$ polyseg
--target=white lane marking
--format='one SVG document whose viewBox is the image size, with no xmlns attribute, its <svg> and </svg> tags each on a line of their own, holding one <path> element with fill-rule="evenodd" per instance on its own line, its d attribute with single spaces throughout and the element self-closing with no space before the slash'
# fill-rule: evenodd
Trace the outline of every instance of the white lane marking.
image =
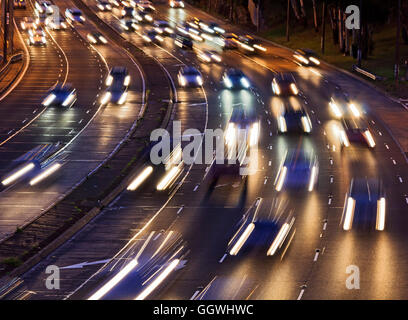
<svg viewBox="0 0 408 320">
<path fill-rule="evenodd" d="M 300 292 L 299 297 L 298 295 L 297 300 L 301 300 L 302 297 L 304 293 L 305 289 L 302 289 Z"/>
<path fill-rule="evenodd" d="M 323 230 L 325 231 L 327 226 L 327 222 L 325 222 L 323 226 Z"/>
<path fill-rule="evenodd" d="M 222 263 L 225 259 L 227 256 L 226 252 L 221 259 L 220 258 L 219 263 Z"/>
<path fill-rule="evenodd" d="M 319 255 L 319 251 L 316 251 L 313 261 L 315 261 L 313 262 L 317 261 Z"/>
<path fill-rule="evenodd" d="M 393 164 L 396 165 L 397 164 L 395 160 L 393 158 L 392 160 Z"/>
<path fill-rule="evenodd" d="M 269 161 L 268 164 L 268 166 L 271 166 L 272 162 L 273 161 Z"/>
<path fill-rule="evenodd" d="M 197 189 L 198 189 L 199 185 L 198 183 L 193 190 L 194 193 Z"/>
<path fill-rule="evenodd" d="M 401 184 L 402 182 L 403 184 L 403 180 L 401 176 L 398 177 L 398 178 Z"/>
<path fill-rule="evenodd" d="M 184 206 L 183 204 L 178 210 L 177 213 L 178 214 L 183 210 Z"/>
<path fill-rule="evenodd" d="M 200 290 L 196 290 L 198 291 L 195 291 L 193 295 L 190 299 L 190 300 L 194 300 L 198 294 L 199 294 Z"/>
<path fill-rule="evenodd" d="M 265 178 L 264 183 L 264 185 L 266 185 L 268 178 Z"/>
<path fill-rule="evenodd" d="M 380 136 L 382 136 L 382 132 L 380 131 L 378 132 Z"/>
<path fill-rule="evenodd" d="M 328 205 L 331 205 L 332 201 L 332 200 L 331 196 L 328 200 Z"/>
<path fill-rule="evenodd" d="M 386 144 L 385 143 L 385 147 L 389 150 L 389 146 Z"/>
</svg>

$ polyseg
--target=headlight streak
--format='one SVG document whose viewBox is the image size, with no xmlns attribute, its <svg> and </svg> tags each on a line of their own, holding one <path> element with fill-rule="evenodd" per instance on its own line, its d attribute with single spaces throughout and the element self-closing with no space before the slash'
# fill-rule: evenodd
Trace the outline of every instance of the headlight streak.
<svg viewBox="0 0 408 320">
<path fill-rule="evenodd" d="M 293 55 L 296 59 L 303 63 L 307 65 L 309 64 L 309 61 L 304 57 L 300 55 L 296 55 L 298 54 L 294 55 Z"/>
<path fill-rule="evenodd" d="M 315 164 L 312 168 L 312 169 L 309 182 L 308 190 L 309 192 L 313 191 L 315 183 L 316 183 L 317 179 L 317 168 Z"/>
<path fill-rule="evenodd" d="M 385 215 L 386 207 L 385 209 L 386 204 L 385 199 L 386 198 L 382 197 L 377 201 L 377 209 L 376 226 L 376 230 L 381 231 L 383 231 L 385 226 Z"/>
<path fill-rule="evenodd" d="M 124 80 L 124 86 L 129 86 L 130 82 L 130 75 L 127 75 Z"/>
<path fill-rule="evenodd" d="M 311 131 L 311 126 L 310 121 L 307 116 L 302 116 L 301 119 L 302 124 L 304 132 L 306 133 L 310 133 Z"/>
<path fill-rule="evenodd" d="M 229 77 L 224 77 L 224 83 L 226 87 L 230 89 L 233 86 L 231 80 L 230 81 Z"/>
<path fill-rule="evenodd" d="M 182 162 L 179 165 L 170 169 L 165 175 L 162 179 L 157 185 L 156 188 L 158 191 L 162 191 L 166 189 L 177 177 L 181 171 Z"/>
<path fill-rule="evenodd" d="M 251 128 L 250 131 L 250 136 L 249 143 L 251 147 L 256 145 L 257 144 L 259 140 L 259 136 L 260 130 L 259 122 L 254 122 L 256 123 L 253 123 Z"/>
<path fill-rule="evenodd" d="M 138 261 L 135 259 L 133 259 L 121 270 L 110 280 L 102 287 L 95 293 L 90 297 L 89 296 L 88 300 L 98 300 L 102 298 L 104 296 L 114 287 L 125 277 L 138 265 Z"/>
<path fill-rule="evenodd" d="M 199 86 L 202 86 L 203 84 L 203 80 L 201 76 L 197 76 L 196 79 L 197 82 Z"/>
<path fill-rule="evenodd" d="M 255 227 L 254 223 L 250 223 L 242 234 L 229 253 L 231 255 L 237 255 L 240 250 L 244 244 L 251 234 Z"/>
<path fill-rule="evenodd" d="M 350 102 L 349 107 L 355 117 L 360 117 L 361 115 L 360 111 L 358 109 L 355 105 L 356 104 L 351 103 Z"/>
<path fill-rule="evenodd" d="M 298 91 L 297 87 L 293 82 L 292 84 L 291 82 L 290 87 L 294 95 L 297 95 L 299 91 Z"/>
<path fill-rule="evenodd" d="M 72 103 L 72 102 L 75 98 L 75 95 L 72 93 L 71 92 L 67 98 L 66 98 L 62 104 L 62 106 L 65 106 L 63 107 L 67 106 Z"/>
<path fill-rule="evenodd" d="M 111 85 L 113 81 L 113 77 L 110 75 L 108 75 L 108 76 L 105 83 L 107 85 L 105 86 L 110 86 Z"/>
<path fill-rule="evenodd" d="M 342 116 L 342 112 L 338 105 L 334 102 L 330 101 L 329 104 L 330 107 L 332 111 L 337 118 L 340 118 Z"/>
<path fill-rule="evenodd" d="M 353 220 L 355 207 L 355 201 L 352 197 L 348 197 L 346 205 L 346 209 L 343 226 L 343 229 L 347 231 L 351 229 L 352 227 Z"/>
<path fill-rule="evenodd" d="M 366 139 L 367 142 L 370 148 L 374 148 L 375 146 L 376 145 L 374 140 L 369 130 L 365 130 L 363 134 Z"/>
<path fill-rule="evenodd" d="M 289 223 L 286 222 L 281 228 L 278 233 L 270 247 L 267 252 L 267 256 L 273 256 L 276 252 L 279 247 L 280 249 L 280 247 L 285 239 L 290 229 L 290 227 Z"/>
<path fill-rule="evenodd" d="M 30 186 L 33 186 L 38 183 L 45 179 L 49 176 L 51 175 L 58 170 L 61 166 L 61 164 L 57 163 L 55 163 L 41 173 L 35 177 L 29 182 Z"/>
<path fill-rule="evenodd" d="M 111 97 L 111 93 L 110 92 L 106 92 L 102 98 L 101 100 L 101 104 L 103 104 L 103 105 L 109 102 Z"/>
<path fill-rule="evenodd" d="M 313 57 L 309 57 L 309 60 L 315 64 L 318 65 L 320 65 L 320 62 L 317 58 Z"/>
<path fill-rule="evenodd" d="M 4 186 L 8 185 L 13 182 L 15 181 L 30 171 L 35 168 L 35 165 L 32 163 L 30 163 L 26 165 L 25 166 L 3 180 L 2 183 Z"/>
<path fill-rule="evenodd" d="M 160 274 L 157 278 L 142 291 L 134 300 L 143 300 L 153 292 L 169 275 L 172 271 L 176 268 L 180 261 L 179 259 L 174 259 Z"/>
<path fill-rule="evenodd" d="M 126 100 L 127 96 L 127 92 L 123 92 L 119 100 L 118 99 L 118 104 L 120 105 L 124 104 L 124 103 Z"/>
<path fill-rule="evenodd" d="M 131 182 L 127 188 L 127 190 L 131 191 L 135 191 L 151 174 L 153 172 L 153 168 L 152 166 L 148 166 Z"/>
<path fill-rule="evenodd" d="M 250 86 L 250 84 L 248 80 L 244 77 L 243 76 L 240 80 L 241 85 L 245 88 L 248 89 Z"/>
<path fill-rule="evenodd" d="M 47 107 L 55 100 L 56 96 L 56 95 L 52 93 L 46 97 L 43 101 L 42 104 Z"/>
<path fill-rule="evenodd" d="M 279 174 L 279 178 L 275 189 L 279 192 L 280 191 L 281 191 L 286 178 L 287 171 L 287 167 L 285 166 L 283 166 L 282 169 Z"/>
<path fill-rule="evenodd" d="M 267 50 L 266 48 L 260 45 L 255 44 L 253 47 L 264 52 L 268 51 Z"/>
<path fill-rule="evenodd" d="M 285 119 L 283 116 L 279 116 L 279 126 L 280 132 L 285 133 L 283 132 L 287 132 L 286 120 Z"/>
</svg>

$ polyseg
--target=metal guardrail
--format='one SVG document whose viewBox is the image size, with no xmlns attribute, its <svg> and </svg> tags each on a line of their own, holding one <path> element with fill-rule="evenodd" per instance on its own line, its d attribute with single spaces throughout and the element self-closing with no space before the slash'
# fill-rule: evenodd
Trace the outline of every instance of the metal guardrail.
<svg viewBox="0 0 408 320">
<path fill-rule="evenodd" d="M 374 74 L 361 68 L 356 65 L 353 65 L 352 68 L 352 70 L 364 75 L 369 78 L 375 81 L 378 80 L 383 80 L 384 78 L 380 76 Z"/>
</svg>

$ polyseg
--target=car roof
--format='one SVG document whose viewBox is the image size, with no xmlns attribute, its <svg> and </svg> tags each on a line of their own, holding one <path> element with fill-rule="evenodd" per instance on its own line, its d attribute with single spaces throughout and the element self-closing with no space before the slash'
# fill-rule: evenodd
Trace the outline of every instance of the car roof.
<svg viewBox="0 0 408 320">
<path fill-rule="evenodd" d="M 294 78 L 292 74 L 290 73 L 279 73 L 275 75 L 274 79 L 276 79 L 278 81 L 294 81 Z"/>
<path fill-rule="evenodd" d="M 113 68 L 112 66 L 111 73 L 125 73 L 127 72 L 127 68 L 122 66 L 114 66 Z"/>
<path fill-rule="evenodd" d="M 191 66 L 186 66 L 182 68 L 183 73 L 199 73 L 199 72 L 195 67 Z"/>
<path fill-rule="evenodd" d="M 226 70 L 226 72 L 228 75 L 235 76 L 242 76 L 244 75 L 242 71 L 238 69 L 234 68 L 230 68 Z"/>
</svg>

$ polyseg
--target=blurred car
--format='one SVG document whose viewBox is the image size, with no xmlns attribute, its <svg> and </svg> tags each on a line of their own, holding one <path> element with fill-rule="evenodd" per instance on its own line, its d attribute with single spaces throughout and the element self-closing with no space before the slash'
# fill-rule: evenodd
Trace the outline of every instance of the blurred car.
<svg viewBox="0 0 408 320">
<path fill-rule="evenodd" d="M 106 86 L 110 86 L 115 83 L 118 83 L 118 85 L 128 87 L 130 83 L 130 76 L 128 71 L 126 67 L 119 66 L 115 66 L 111 68 L 107 77 L 105 83 Z"/>
<path fill-rule="evenodd" d="M 263 206 L 263 200 L 258 198 L 252 206 L 247 211 L 237 225 L 235 233 L 228 244 L 227 252 L 232 256 L 242 255 L 254 250 L 262 252 L 262 255 L 273 256 L 281 249 L 285 242 L 289 244 L 289 240 L 294 234 L 294 225 L 295 219 L 291 212 L 286 213 L 285 210 L 278 207 Z M 273 208 L 277 212 L 272 212 Z"/>
<path fill-rule="evenodd" d="M 223 41 L 224 45 L 223 48 L 226 49 L 236 49 L 238 46 L 238 37 L 236 34 L 232 33 L 227 33 L 223 35 Z"/>
<path fill-rule="evenodd" d="M 180 233 L 171 230 L 169 231 L 153 231 L 147 234 L 144 240 L 135 242 L 131 241 L 120 254 L 113 259 L 97 273 L 103 276 L 103 280 L 98 287 L 95 288 L 88 300 L 135 300 L 154 299 L 157 292 L 173 279 L 178 270 L 184 267 L 188 253 L 187 243 L 181 238 Z"/>
<path fill-rule="evenodd" d="M 276 95 L 296 95 L 299 93 L 298 89 L 296 85 L 296 81 L 291 73 L 279 73 L 274 76 L 274 77 L 271 84 L 273 93 Z"/>
<path fill-rule="evenodd" d="M 307 152 L 299 148 L 286 153 L 282 161 L 275 180 L 275 189 L 279 192 L 285 187 L 292 189 L 302 189 L 306 188 L 308 192 L 313 191 L 318 181 L 318 175 L 319 167 L 317 159 L 313 152 Z"/>
<path fill-rule="evenodd" d="M 178 81 L 180 86 L 185 87 L 189 86 L 194 87 L 199 87 L 203 85 L 203 79 L 201 74 L 195 67 L 189 66 L 185 66 L 180 68 L 180 70 L 178 74 Z"/>
<path fill-rule="evenodd" d="M 188 37 L 178 35 L 175 37 L 174 44 L 183 49 L 193 49 L 193 44 L 192 40 Z"/>
<path fill-rule="evenodd" d="M 124 18 L 126 19 L 121 19 L 120 22 L 121 28 L 125 30 L 130 32 L 131 31 L 135 31 L 140 29 L 139 25 L 138 27 L 138 22 L 136 19 L 132 18 Z"/>
<path fill-rule="evenodd" d="M 239 106 L 234 106 L 229 121 L 225 135 L 225 142 L 227 145 L 231 145 L 237 142 L 237 140 L 242 138 L 246 139 L 246 146 L 249 147 L 256 145 L 258 143 L 260 132 L 260 124 L 255 113 L 250 111 L 242 105 L 237 105 Z M 245 136 L 240 137 L 239 134 L 243 134 Z"/>
<path fill-rule="evenodd" d="M 116 66 L 111 68 L 111 69 L 105 83 L 107 87 L 105 93 L 102 97 L 101 103 L 106 104 L 110 102 L 117 104 L 125 104 L 127 97 L 127 93 L 130 82 L 130 76 L 128 71 L 126 67 Z"/>
<path fill-rule="evenodd" d="M 260 41 L 256 39 L 249 35 L 245 35 L 243 36 L 239 36 L 238 41 L 238 47 L 243 49 L 246 52 L 266 52 L 267 50 L 261 43 Z"/>
<path fill-rule="evenodd" d="M 20 25 L 23 30 L 26 30 L 33 29 L 37 27 L 37 24 L 34 18 L 30 17 L 24 17 L 21 22 Z"/>
<path fill-rule="evenodd" d="M 184 2 L 181 0 L 170 0 L 169 2 L 169 6 L 172 8 L 184 8 L 185 6 Z"/>
<path fill-rule="evenodd" d="M 73 23 L 77 22 L 83 24 L 85 20 L 85 18 L 83 15 L 82 11 L 77 8 L 73 7 L 75 8 L 67 8 L 65 12 L 65 15 L 66 19 L 72 23 Z"/>
<path fill-rule="evenodd" d="M 97 0 L 96 2 L 97 8 L 101 11 L 111 11 L 112 9 L 112 5 L 109 1 L 105 0 Z"/>
<path fill-rule="evenodd" d="M 346 195 L 343 211 L 342 220 L 343 230 L 351 230 L 354 223 L 364 228 L 374 228 L 378 231 L 383 231 L 385 227 L 386 203 L 386 197 L 384 188 L 381 180 L 377 178 L 362 178 L 352 179 L 349 189 Z"/>
<path fill-rule="evenodd" d="M 121 18 L 132 18 L 136 17 L 136 11 L 133 7 L 129 6 L 123 6 L 121 10 Z"/>
<path fill-rule="evenodd" d="M 293 55 L 293 56 L 298 62 L 305 66 L 316 66 L 320 65 L 320 61 L 317 54 L 313 50 L 309 49 L 297 49 Z"/>
<path fill-rule="evenodd" d="M 248 79 L 241 70 L 234 68 L 229 68 L 224 72 L 222 80 L 226 88 L 230 89 L 239 88 L 243 89 L 247 89 L 250 87 L 250 83 Z"/>
<path fill-rule="evenodd" d="M 91 32 L 87 34 L 87 38 L 90 43 L 95 44 L 105 44 L 108 42 L 106 38 L 99 32 Z"/>
<path fill-rule="evenodd" d="M 156 11 L 156 10 L 151 1 L 145 0 L 141 0 L 136 3 L 136 6 L 139 11 L 148 12 L 152 12 Z"/>
<path fill-rule="evenodd" d="M 174 30 L 170 27 L 170 25 L 167 21 L 161 20 L 155 20 L 153 24 L 155 30 L 159 33 L 165 35 L 170 36 L 174 34 Z"/>
<path fill-rule="evenodd" d="M 108 0 L 109 2 L 112 6 L 113 7 L 119 7 L 120 5 L 120 1 L 118 0 Z"/>
<path fill-rule="evenodd" d="M 68 27 L 68 25 L 65 18 L 63 16 L 59 15 L 56 18 L 53 16 L 48 17 L 46 23 L 47 27 L 51 29 L 52 30 L 66 30 Z"/>
<path fill-rule="evenodd" d="M 135 13 L 135 17 L 139 22 L 144 23 L 151 23 L 153 22 L 153 18 L 151 14 L 149 12 L 145 11 L 138 11 Z"/>
<path fill-rule="evenodd" d="M 145 43 L 147 44 L 152 43 L 161 44 L 164 40 L 164 38 L 155 30 L 149 30 L 141 35 Z"/>
<path fill-rule="evenodd" d="M 360 118 L 362 114 L 358 106 L 355 104 L 349 101 L 349 99 L 342 94 L 335 92 L 332 96 L 329 103 L 329 107 L 331 112 L 336 118 L 340 118 L 344 116 L 348 116 Z"/>
<path fill-rule="evenodd" d="M 14 9 L 26 9 L 26 1 L 24 0 L 13 0 L 13 5 Z"/>
<path fill-rule="evenodd" d="M 208 24 L 206 23 L 201 22 L 199 25 L 201 29 L 202 30 L 210 34 L 222 35 L 225 34 L 225 30 L 219 26 L 220 25 L 215 22 L 209 22 Z"/>
<path fill-rule="evenodd" d="M 312 131 L 312 124 L 309 116 L 305 109 L 301 108 L 294 108 L 289 105 L 287 105 L 283 108 L 283 112 L 279 115 L 277 119 L 278 125 L 278 129 L 280 133 L 292 132 L 296 132 L 309 133 Z"/>
<path fill-rule="evenodd" d="M 31 45 L 40 46 L 45 46 L 47 42 L 46 40 L 45 33 L 42 29 L 38 27 L 38 28 L 29 30 L 29 36 L 28 43 L 31 47 Z"/>
<path fill-rule="evenodd" d="M 223 60 L 222 59 L 219 53 L 215 51 L 211 50 L 202 50 L 198 49 L 196 52 L 197 58 L 202 61 L 205 62 L 209 62 L 207 63 L 214 62 L 219 63 Z"/>
<path fill-rule="evenodd" d="M 44 12 L 40 13 L 36 11 L 36 16 L 35 23 L 39 26 L 45 26 L 47 23 L 47 19 L 50 17 Z"/>
<path fill-rule="evenodd" d="M 71 84 L 64 84 L 66 85 L 57 84 L 48 92 L 47 97 L 43 100 L 42 105 L 46 107 L 51 106 L 62 107 L 66 107 L 70 108 L 74 104 L 77 99 L 77 96 L 75 88 L 73 88 Z"/>
<path fill-rule="evenodd" d="M 34 4 L 35 10 L 38 14 L 39 13 L 53 14 L 54 11 L 52 6 L 54 5 L 49 1 L 47 0 L 36 0 Z"/>
<path fill-rule="evenodd" d="M 366 144 L 370 148 L 374 148 L 376 145 L 373 136 L 367 126 L 366 123 L 357 118 L 345 117 L 341 119 L 341 127 L 335 127 L 336 133 L 340 141 L 342 147 L 349 147 L 352 142 L 355 143 Z"/>
</svg>

